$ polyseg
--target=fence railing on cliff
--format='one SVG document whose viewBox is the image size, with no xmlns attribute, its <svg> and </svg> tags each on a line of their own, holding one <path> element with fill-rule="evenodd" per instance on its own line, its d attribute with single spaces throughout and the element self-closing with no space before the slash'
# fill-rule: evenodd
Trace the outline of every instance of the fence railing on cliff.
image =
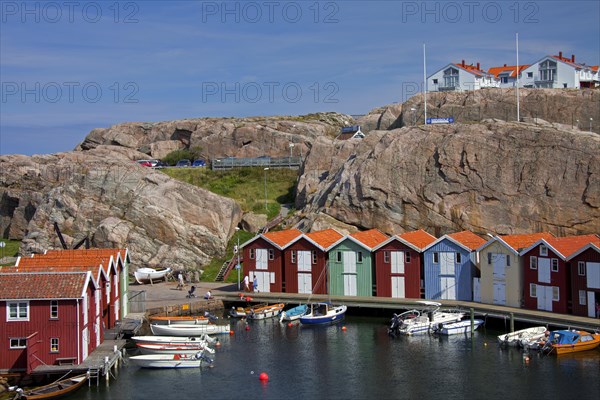
<svg viewBox="0 0 600 400">
<path fill-rule="evenodd" d="M 302 161 L 302 157 L 268 157 L 244 158 L 226 157 L 228 158 L 219 158 L 213 159 L 211 164 L 213 170 L 227 169 L 249 167 L 287 168 L 300 168 Z"/>
</svg>

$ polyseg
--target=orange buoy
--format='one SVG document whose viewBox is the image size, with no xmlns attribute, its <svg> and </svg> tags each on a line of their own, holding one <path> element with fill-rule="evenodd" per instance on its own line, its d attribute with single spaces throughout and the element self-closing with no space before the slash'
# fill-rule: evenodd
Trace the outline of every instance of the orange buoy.
<svg viewBox="0 0 600 400">
<path fill-rule="evenodd" d="M 259 375 L 259 379 L 262 381 L 268 381 L 269 379 L 268 374 L 264 372 L 263 372 Z"/>
<path fill-rule="evenodd" d="M 233 329 L 232 331 L 231 329 L 229 332 L 230 335 L 233 335 L 234 333 Z"/>
<path fill-rule="evenodd" d="M 340 329 L 342 329 L 342 331 L 346 331 L 347 330 L 346 326 L 344 326 Z"/>
<path fill-rule="evenodd" d="M 294 326 L 293 325 L 290 321 L 287 326 L 290 327 Z"/>
<path fill-rule="evenodd" d="M 217 340 L 215 344 L 215 347 L 220 348 L 221 346 L 221 342 Z M 231 333 L 233 331 L 230 331 L 230 335 Z"/>
</svg>

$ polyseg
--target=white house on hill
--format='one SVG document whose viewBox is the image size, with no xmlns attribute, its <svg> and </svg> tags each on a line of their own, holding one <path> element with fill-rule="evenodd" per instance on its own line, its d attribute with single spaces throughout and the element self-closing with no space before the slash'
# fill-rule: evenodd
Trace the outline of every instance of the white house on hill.
<svg viewBox="0 0 600 400">
<path fill-rule="evenodd" d="M 531 65 L 522 71 L 520 82 L 522 87 L 539 88 L 588 88 L 600 86 L 600 81 L 598 75 L 598 66 L 589 66 L 575 62 L 575 54 L 568 58 L 564 57 L 561 51 L 558 55 L 550 56 L 546 56 Z"/>
<path fill-rule="evenodd" d="M 488 73 L 492 74 L 499 80 L 501 88 L 511 88 L 516 87 L 517 77 L 517 65 L 509 66 L 505 64 L 500 67 L 492 67 L 488 69 Z M 520 73 L 530 65 L 520 65 L 518 68 Z"/>
<path fill-rule="evenodd" d="M 489 87 L 494 88 L 500 87 L 500 81 L 493 75 L 481 69 L 479 62 L 475 67 L 473 64 L 467 65 L 464 60 L 459 64 L 451 63 L 428 77 L 428 91 L 436 92 L 447 91 L 459 91 L 476 90 Z"/>
</svg>

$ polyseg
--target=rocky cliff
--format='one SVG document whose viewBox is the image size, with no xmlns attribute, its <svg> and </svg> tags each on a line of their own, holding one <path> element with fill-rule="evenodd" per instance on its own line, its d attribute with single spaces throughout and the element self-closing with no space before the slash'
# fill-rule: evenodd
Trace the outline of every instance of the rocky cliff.
<svg viewBox="0 0 600 400">
<path fill-rule="evenodd" d="M 438 235 L 456 230 L 469 229 L 479 233 L 521 233 L 545 230 L 558 234 L 599 232 L 600 228 L 600 136 L 559 124 L 552 124 L 539 120 L 520 123 L 485 119 L 479 124 L 434 125 L 402 128 L 389 131 L 371 131 L 364 140 L 354 139 L 342 142 L 321 138 L 314 143 L 305 163 L 297 188 L 296 208 L 304 212 L 302 224 L 307 226 L 322 213 L 345 223 L 366 228 L 374 227 L 388 233 L 423 228 Z"/>
<path fill-rule="evenodd" d="M 235 202 L 204 190 L 176 181 L 161 173 L 138 165 L 130 160 L 145 156 L 124 147 L 100 146 L 91 151 L 29 157 L 23 156 L 0 156 L 0 227 L 3 237 L 23 238 L 21 253 L 40 252 L 49 248 L 60 248 L 60 243 L 53 229 L 53 222 L 58 223 L 70 247 L 88 234 L 94 247 L 128 247 L 135 255 L 136 265 L 163 266 L 187 268 L 207 264 L 213 256 L 221 255 L 241 218 L 241 210 Z"/>
</svg>

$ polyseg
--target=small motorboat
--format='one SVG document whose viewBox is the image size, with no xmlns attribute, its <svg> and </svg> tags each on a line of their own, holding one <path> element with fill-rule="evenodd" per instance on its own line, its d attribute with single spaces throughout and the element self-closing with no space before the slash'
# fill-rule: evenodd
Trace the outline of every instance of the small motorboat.
<svg viewBox="0 0 600 400">
<path fill-rule="evenodd" d="M 321 302 L 319 303 L 312 303 L 307 306 L 307 312 L 299 318 L 300 322 L 305 325 L 313 325 L 337 323 L 343 319 L 347 310 L 347 305 L 333 305 L 327 302 Z"/>
<path fill-rule="evenodd" d="M 162 324 L 179 324 L 204 325 L 209 324 L 210 318 L 206 316 L 153 316 L 149 318 L 151 323 Z"/>
<path fill-rule="evenodd" d="M 247 313 L 247 318 L 256 320 L 261 319 L 271 318 L 279 315 L 282 311 L 285 305 L 284 303 L 278 303 L 278 304 L 250 307 Z"/>
<path fill-rule="evenodd" d="M 600 345 L 600 334 L 596 333 L 590 333 L 586 331 L 576 330 L 559 330 L 555 331 L 551 331 L 546 342 L 541 350 L 549 354 L 554 354 L 559 355 L 584 351 L 595 349 Z"/>
<path fill-rule="evenodd" d="M 466 314 L 458 310 L 441 311 L 440 308 L 442 304 L 437 302 L 427 301 L 418 301 L 416 302 L 422 304 L 426 307 L 421 311 L 415 309 L 399 315 L 407 314 L 401 320 L 401 326 L 395 326 L 394 332 L 390 332 L 393 335 L 401 334 L 406 335 L 422 334 L 431 332 L 441 324 L 445 324 L 460 321 Z M 388 330 L 392 330 L 392 325 Z M 394 322 L 394 317 L 392 323 Z"/>
<path fill-rule="evenodd" d="M 525 340 L 530 341 L 540 339 L 544 337 L 548 329 L 544 326 L 537 326 L 535 327 L 528 328 L 505 334 L 499 335 L 497 336 L 498 344 L 506 346 L 520 346 L 521 341 Z"/>
<path fill-rule="evenodd" d="M 203 350 L 209 353 L 214 354 L 214 349 L 208 347 L 208 343 L 204 341 L 199 341 L 192 345 L 182 344 L 178 345 L 174 344 L 165 344 L 143 343 L 136 343 L 137 347 L 142 355 L 153 354 L 195 354 L 198 352 Z"/>
<path fill-rule="evenodd" d="M 301 317 L 306 314 L 308 310 L 308 306 L 304 304 L 303 304 L 284 311 L 280 314 L 280 322 L 287 321 L 293 321 L 297 320 Z"/>
<path fill-rule="evenodd" d="M 461 320 L 461 321 L 443 324 L 443 323 L 439 324 L 435 329 L 434 327 L 434 333 L 445 335 L 464 334 L 471 332 L 471 320 Z M 473 330 L 475 330 L 485 322 L 480 319 L 473 319 Z"/>
<path fill-rule="evenodd" d="M 229 334 L 230 330 L 230 325 L 218 325 L 214 324 L 198 325 L 181 324 L 169 325 L 164 325 L 150 324 L 151 331 L 154 335 L 177 336 L 200 336 L 204 334 Z"/>
<path fill-rule="evenodd" d="M 145 368 L 197 368 L 203 365 L 212 364 L 213 360 L 206 356 L 202 350 L 193 354 L 158 354 L 133 356 L 129 357 L 129 360 L 140 367 Z"/>
<path fill-rule="evenodd" d="M 201 334 L 203 335 L 191 337 L 169 336 L 154 336 L 150 335 L 144 336 L 135 336 L 130 339 L 134 340 L 137 343 L 154 344 L 158 344 L 165 345 L 165 344 L 181 346 L 182 345 L 197 346 L 198 342 L 199 343 L 205 342 L 209 344 L 213 344 L 219 340 L 206 334 Z"/>
<path fill-rule="evenodd" d="M 149 282 L 153 283 L 154 281 L 166 279 L 167 274 L 171 272 L 171 268 L 155 268 L 143 267 L 138 269 L 134 272 L 135 280 L 140 284 L 144 284 Z"/>
<path fill-rule="evenodd" d="M 20 398 L 28 400 L 51 399 L 62 397 L 67 395 L 73 392 L 85 384 L 88 378 L 88 374 L 84 374 L 60 380 L 51 384 L 32 389 L 25 390 L 18 388 L 16 390 Z"/>
</svg>

